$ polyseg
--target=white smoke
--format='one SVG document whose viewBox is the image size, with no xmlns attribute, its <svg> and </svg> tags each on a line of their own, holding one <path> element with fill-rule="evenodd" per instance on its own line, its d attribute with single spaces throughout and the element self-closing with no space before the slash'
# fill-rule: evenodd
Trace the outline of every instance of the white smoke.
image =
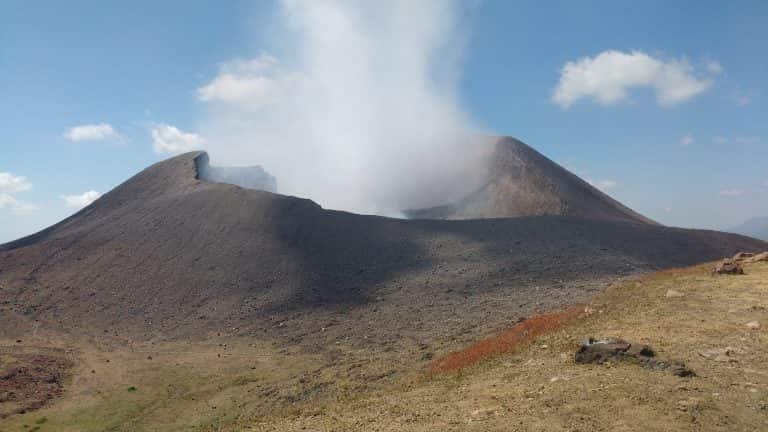
<svg viewBox="0 0 768 432">
<path fill-rule="evenodd" d="M 485 147 L 479 144 L 479 133 L 461 108 L 457 94 L 462 47 L 466 34 L 459 25 L 460 5 L 453 0 L 393 0 L 378 2 L 315 0 L 311 1 L 285 0 L 281 2 L 283 30 L 270 36 L 288 47 L 281 59 L 267 53 L 253 59 L 237 59 L 222 64 L 218 75 L 197 90 L 198 97 L 208 108 L 199 129 L 206 142 L 206 147 L 216 164 L 260 165 L 276 177 L 280 193 L 310 198 L 327 208 L 396 216 L 402 209 L 444 204 L 469 192 L 482 179 L 481 160 Z"/>
</svg>

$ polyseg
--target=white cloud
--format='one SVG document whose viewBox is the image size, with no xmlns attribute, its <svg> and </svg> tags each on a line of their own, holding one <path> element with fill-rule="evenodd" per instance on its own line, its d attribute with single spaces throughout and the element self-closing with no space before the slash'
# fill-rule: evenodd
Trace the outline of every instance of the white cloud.
<svg viewBox="0 0 768 432">
<path fill-rule="evenodd" d="M 74 142 L 85 141 L 95 141 L 119 138 L 120 136 L 110 124 L 105 123 L 95 124 L 76 126 L 71 128 L 62 135 L 67 139 Z"/>
<path fill-rule="evenodd" d="M 738 189 L 737 188 L 733 189 L 728 189 L 722 190 L 718 193 L 722 196 L 734 197 L 743 195 L 746 192 L 742 189 Z"/>
<path fill-rule="evenodd" d="M 0 172 L 0 193 L 14 194 L 20 192 L 26 191 L 32 188 L 31 182 L 30 184 L 25 177 L 18 176 L 14 176 L 13 174 L 5 172 Z"/>
<path fill-rule="evenodd" d="M 18 176 L 5 172 L 0 172 L 0 209 L 9 208 L 15 214 L 26 214 L 35 210 L 37 206 L 19 201 L 14 195 L 18 193 L 30 190 L 33 185 L 24 177 Z"/>
<path fill-rule="evenodd" d="M 764 185 L 762 186 L 768 187 L 768 180 L 766 180 L 762 183 Z"/>
<path fill-rule="evenodd" d="M 197 89 L 198 99 L 207 102 L 239 103 L 247 104 L 254 109 L 279 102 L 291 88 L 299 82 L 298 75 L 281 71 L 277 60 L 269 55 L 263 54 L 256 58 L 248 60 L 239 59 L 221 64 L 219 68 L 219 74 L 208 84 Z"/>
<path fill-rule="evenodd" d="M 204 143 L 203 138 L 196 134 L 184 132 L 173 126 L 165 124 L 159 124 L 152 127 L 151 132 L 154 151 L 159 154 L 177 154 L 201 149 Z"/>
<path fill-rule="evenodd" d="M 587 178 L 586 181 L 591 185 L 601 190 L 606 191 L 615 188 L 618 184 L 616 181 L 607 179 L 605 180 L 600 180 L 594 181 L 591 179 Z"/>
<path fill-rule="evenodd" d="M 66 206 L 70 208 L 75 208 L 79 209 L 85 207 L 89 205 L 99 198 L 102 195 L 98 192 L 93 190 L 89 190 L 79 195 L 62 195 L 61 197 L 64 201 Z"/>
<path fill-rule="evenodd" d="M 694 137 L 690 134 L 685 134 L 680 140 L 680 144 L 684 146 L 688 146 L 694 143 L 695 141 Z"/>
<path fill-rule="evenodd" d="M 722 73 L 724 69 L 723 68 L 721 64 L 717 61 L 713 61 L 711 60 L 707 62 L 706 63 L 706 68 L 710 73 L 714 74 L 718 74 Z"/>
<path fill-rule="evenodd" d="M 685 102 L 706 91 L 712 84 L 712 78 L 701 78 L 694 75 L 693 67 L 684 59 L 664 61 L 653 57 L 641 51 L 625 52 L 610 50 L 601 53 L 594 57 L 585 57 L 575 61 L 568 62 L 561 68 L 561 76 L 552 96 L 552 100 L 563 108 L 568 108 L 580 99 L 589 98 L 602 105 L 612 105 L 627 100 L 629 89 L 647 87 L 653 88 L 658 102 L 662 106 L 668 107 Z"/>
</svg>

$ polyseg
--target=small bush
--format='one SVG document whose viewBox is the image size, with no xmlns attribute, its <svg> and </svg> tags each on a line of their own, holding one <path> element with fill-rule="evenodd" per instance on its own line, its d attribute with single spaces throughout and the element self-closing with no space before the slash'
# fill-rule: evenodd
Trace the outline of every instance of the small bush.
<svg viewBox="0 0 768 432">
<path fill-rule="evenodd" d="M 132 392 L 138 391 L 137 390 L 137 388 L 133 386 L 131 386 L 127 388 L 127 391 Z"/>
</svg>

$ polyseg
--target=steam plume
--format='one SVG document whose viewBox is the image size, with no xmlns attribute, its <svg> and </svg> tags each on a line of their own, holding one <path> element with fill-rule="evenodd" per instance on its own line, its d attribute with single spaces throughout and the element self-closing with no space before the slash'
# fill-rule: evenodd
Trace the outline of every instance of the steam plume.
<svg viewBox="0 0 768 432">
<path fill-rule="evenodd" d="M 199 127 L 212 158 L 217 164 L 260 165 L 276 177 L 281 193 L 311 198 L 327 208 L 396 216 L 401 209 L 443 204 L 468 192 L 479 182 L 482 157 L 475 128 L 461 108 L 456 94 L 464 35 L 458 24 L 459 4 L 451 0 L 392 0 L 385 2 L 283 0 L 281 4 L 283 30 L 274 36 L 290 46 L 281 59 L 266 53 L 254 59 L 238 59 L 221 64 L 218 76 L 198 89 L 198 98 L 206 103 L 207 113 Z"/>
</svg>

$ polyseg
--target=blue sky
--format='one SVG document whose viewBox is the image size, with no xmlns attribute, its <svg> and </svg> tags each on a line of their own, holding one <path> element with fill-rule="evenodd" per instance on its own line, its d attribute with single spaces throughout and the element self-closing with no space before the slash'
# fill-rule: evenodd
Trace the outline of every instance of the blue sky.
<svg viewBox="0 0 768 432">
<path fill-rule="evenodd" d="M 722 2 L 512 2 L 487 0 L 460 4 L 456 13 L 463 47 L 455 98 L 475 123 L 494 133 L 516 136 L 583 177 L 588 178 L 625 204 L 665 224 L 690 227 L 727 228 L 753 216 L 768 215 L 768 25 L 768 3 L 762 1 Z M 0 4 L 0 243 L 34 232 L 65 217 L 99 193 L 106 192 L 150 164 L 169 156 L 162 144 L 193 144 L 210 112 L 200 90 L 226 72 L 222 65 L 237 59 L 264 59 L 265 53 L 283 59 L 292 53 L 278 37 L 281 4 L 268 2 L 143 2 L 34 2 L 10 0 Z M 568 81 L 562 71 L 569 61 L 574 72 Z M 567 89 L 559 100 L 552 95 L 564 85 Z"/>
</svg>

